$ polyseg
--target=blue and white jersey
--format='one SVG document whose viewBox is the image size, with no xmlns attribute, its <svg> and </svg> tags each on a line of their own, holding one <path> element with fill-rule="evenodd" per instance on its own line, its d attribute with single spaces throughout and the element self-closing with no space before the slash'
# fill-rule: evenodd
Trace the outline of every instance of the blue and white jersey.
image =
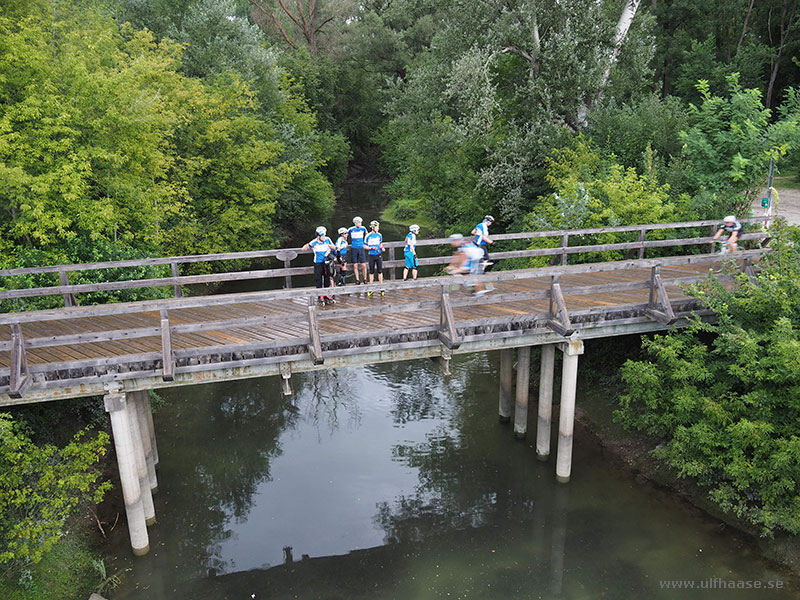
<svg viewBox="0 0 800 600">
<path fill-rule="evenodd" d="M 348 244 L 346 237 L 340 236 L 337 240 L 335 244 L 336 248 L 336 252 L 338 256 L 343 257 L 346 255 Z"/>
<path fill-rule="evenodd" d="M 467 256 L 467 268 L 471 268 L 483 261 L 484 257 L 483 251 L 474 243 L 468 243 L 461 246 L 461 251 Z"/>
<path fill-rule="evenodd" d="M 731 225 L 727 225 L 729 224 L 723 223 L 719 228 L 729 233 L 736 232 L 740 234 L 743 228 L 741 222 L 736 221 Z"/>
<path fill-rule="evenodd" d="M 406 244 L 403 252 L 410 253 L 414 253 L 415 251 L 417 240 L 416 236 L 413 232 L 409 232 L 406 237 Z"/>
<path fill-rule="evenodd" d="M 475 237 L 474 244 L 478 246 L 483 246 L 487 244 L 485 237 L 488 236 L 488 228 L 486 223 L 487 222 L 483 221 L 478 224 L 474 228 L 477 232 Z"/>
<path fill-rule="evenodd" d="M 367 235 L 365 239 L 366 245 L 369 249 L 369 255 L 377 255 L 381 254 L 382 235 L 377 232 L 372 232 Z"/>
<path fill-rule="evenodd" d="M 353 248 L 364 248 L 364 240 L 368 232 L 366 228 L 362 226 L 358 227 L 354 226 L 347 231 L 351 239 L 351 244 Z"/>
<path fill-rule="evenodd" d="M 314 263 L 323 263 L 330 252 L 333 245 L 333 243 L 330 238 L 326 236 L 321 240 L 316 238 L 309 242 L 308 245 L 314 254 Z"/>
</svg>

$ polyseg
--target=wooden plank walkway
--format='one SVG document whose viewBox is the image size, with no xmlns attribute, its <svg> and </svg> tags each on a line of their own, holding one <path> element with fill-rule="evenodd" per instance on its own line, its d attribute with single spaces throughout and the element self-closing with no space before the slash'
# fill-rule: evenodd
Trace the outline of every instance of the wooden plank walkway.
<svg viewBox="0 0 800 600">
<path fill-rule="evenodd" d="M 437 343 L 445 350 L 458 348 L 460 341 L 480 338 L 501 339 L 531 331 L 552 330 L 565 334 L 613 325 L 649 322 L 661 329 L 700 306 L 680 288 L 684 283 L 698 280 L 720 266 L 720 256 L 700 255 L 653 260 L 638 260 L 509 271 L 466 277 L 437 277 L 406 283 L 401 282 L 336 288 L 337 304 L 326 307 L 311 305 L 317 293 L 314 288 L 162 300 L 0 315 L 0 403 L 24 402 L 27 389 L 52 389 L 95 381 L 111 382 L 158 376 L 170 381 L 174 373 L 195 372 L 263 363 L 293 363 L 310 360 L 319 365 L 327 356 L 356 355 Z M 478 299 L 459 283 L 492 282 L 494 291 Z M 742 268 L 761 255 L 761 250 L 737 254 Z M 565 312 L 559 315 L 556 288 L 563 294 Z M 659 298 L 660 281 L 667 298 Z M 452 310 L 452 324 L 445 316 Z"/>
</svg>

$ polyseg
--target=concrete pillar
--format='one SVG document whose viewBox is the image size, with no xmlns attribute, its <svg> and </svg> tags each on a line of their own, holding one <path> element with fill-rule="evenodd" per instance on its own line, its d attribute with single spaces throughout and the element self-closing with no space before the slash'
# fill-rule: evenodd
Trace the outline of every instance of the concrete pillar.
<svg viewBox="0 0 800 600">
<path fill-rule="evenodd" d="M 502 423 L 508 423 L 511 417 L 512 401 L 513 373 L 513 349 L 508 348 L 500 350 L 500 378 L 499 401 L 499 421 Z"/>
<path fill-rule="evenodd" d="M 147 410 L 145 414 L 147 422 L 147 430 L 149 434 L 154 465 L 157 466 L 159 463 L 159 458 L 156 440 L 152 410 L 150 399 L 150 393 L 148 390 L 147 395 Z"/>
<path fill-rule="evenodd" d="M 152 440 L 150 434 L 147 413 L 151 411 L 149 392 L 145 391 L 133 392 L 129 393 L 129 397 L 134 396 L 145 460 L 150 489 L 152 494 L 156 493 L 158 489 L 152 445 Z"/>
<path fill-rule="evenodd" d="M 519 347 L 518 352 L 517 379 L 516 384 L 516 402 L 514 420 L 514 433 L 517 438 L 525 438 L 527 429 L 529 387 L 530 365 L 530 347 Z"/>
<path fill-rule="evenodd" d="M 556 466 L 556 480 L 564 484 L 569 481 L 571 472 L 573 437 L 578 361 L 579 355 L 583 353 L 583 343 L 574 336 L 570 341 L 561 345 L 563 356 L 559 428 L 559 433 Z"/>
<path fill-rule="evenodd" d="M 104 406 L 110 417 L 114 442 L 126 512 L 126 516 L 133 553 L 138 556 L 146 555 L 149 551 L 149 540 L 142 502 L 132 429 L 125 395 L 121 393 L 109 393 L 104 398 Z"/>
<path fill-rule="evenodd" d="M 552 412 L 553 381 L 554 375 L 555 344 L 541 345 L 538 414 L 536 448 L 537 458 L 541 460 L 547 460 L 550 453 L 550 447 Z"/>
<path fill-rule="evenodd" d="M 148 475 L 142 439 L 142 430 L 140 429 L 136 398 L 129 395 L 127 403 L 127 408 L 133 442 L 136 465 L 140 488 L 140 493 L 145 521 L 147 525 L 151 525 L 155 523 L 155 514 L 150 484 L 150 480 Z"/>
</svg>

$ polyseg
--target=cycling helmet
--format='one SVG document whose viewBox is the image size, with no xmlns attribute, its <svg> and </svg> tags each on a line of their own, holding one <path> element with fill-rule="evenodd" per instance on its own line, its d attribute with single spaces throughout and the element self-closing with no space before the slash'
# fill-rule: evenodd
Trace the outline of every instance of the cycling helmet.
<svg viewBox="0 0 800 600">
<path fill-rule="evenodd" d="M 348 232 L 348 229 L 344 227 L 342 227 L 338 229 L 338 234 L 340 235 Z"/>
<path fill-rule="evenodd" d="M 357 216 L 353 218 L 353 223 L 357 225 L 358 224 L 364 221 L 363 220 L 360 216 L 359 216 Z"/>
<path fill-rule="evenodd" d="M 374 220 L 370 222 L 370 227 L 372 227 L 379 226 L 379 222 L 375 220 Z"/>
<path fill-rule="evenodd" d="M 490 215 L 486 215 L 483 220 L 485 221 L 494 222 L 494 217 Z"/>
<path fill-rule="evenodd" d="M 414 224 L 410 226 L 409 229 L 411 232 L 415 233 L 419 232 L 420 228 L 420 226 L 416 224 Z"/>
<path fill-rule="evenodd" d="M 327 232 L 326 228 L 323 226 L 318 226 L 316 230 L 316 234 L 319 236 L 325 236 Z"/>
<path fill-rule="evenodd" d="M 729 215 L 724 218 L 723 221 L 727 223 L 728 222 L 736 222 L 736 217 L 733 215 Z"/>
<path fill-rule="evenodd" d="M 453 242 L 465 239 L 463 235 L 459 233 L 455 233 L 448 236 L 452 243 Z"/>
</svg>

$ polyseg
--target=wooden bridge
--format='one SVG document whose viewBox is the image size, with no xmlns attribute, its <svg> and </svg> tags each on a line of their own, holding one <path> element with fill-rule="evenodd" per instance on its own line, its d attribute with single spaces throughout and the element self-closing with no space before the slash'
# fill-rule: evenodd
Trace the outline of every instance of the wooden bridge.
<svg viewBox="0 0 800 600">
<path fill-rule="evenodd" d="M 404 282 L 395 280 L 395 270 L 404 264 L 394 258 L 384 263 L 390 278 L 386 283 L 335 288 L 336 305 L 317 308 L 315 288 L 292 288 L 292 278 L 313 272 L 310 266 L 292 266 L 300 249 L 160 258 L 0 271 L 7 284 L 0 292 L 0 301 L 49 296 L 63 298 L 64 308 L 0 314 L 0 406 L 103 394 L 111 417 L 134 552 L 147 552 L 147 523 L 155 520 L 149 489 L 155 488 L 157 455 L 147 389 L 279 374 L 285 394 L 291 394 L 291 373 L 424 357 L 439 360 L 446 372 L 452 354 L 501 349 L 500 419 L 510 420 L 512 412 L 513 348 L 518 348 L 514 433 L 526 435 L 530 346 L 542 345 L 538 406 L 537 453 L 542 458 L 549 456 L 554 352 L 559 348 L 564 354 L 556 474 L 561 481 L 569 480 L 577 362 L 583 339 L 655 331 L 685 323 L 689 315 L 710 316 L 696 300 L 683 294 L 683 286 L 703 279 L 727 261 L 749 275 L 764 251 L 760 246 L 769 235 L 760 229 L 743 235 L 741 239 L 758 247 L 726 257 L 710 252 L 714 221 L 495 235 L 497 242 L 541 240 L 546 247 L 492 252 L 492 260 L 549 257 L 550 266 L 459 277 L 439 276 Z M 282 281 L 286 289 L 184 297 L 185 286 L 258 279 Z M 180 275 L 181 264 L 255 259 L 282 260 L 283 267 L 202 275 Z M 82 294 L 146 288 L 170 290 L 172 298 L 79 307 Z M 144 267 L 171 270 L 166 276 L 71 285 L 69 275 Z M 59 281 L 48 287 L 14 289 L 15 277 L 51 275 Z M 493 292 L 477 299 L 464 287 L 478 282 L 495 286 Z M 597 253 L 610 253 L 623 260 L 570 264 L 568 258 L 597 259 Z M 451 259 L 445 255 L 420 259 L 420 265 L 443 265 Z M 630 241 L 582 244 L 588 237 L 597 243 L 610 233 Z M 419 245 L 448 245 L 447 239 L 420 240 Z M 397 252 L 403 242 L 389 242 L 389 252 Z"/>
</svg>

